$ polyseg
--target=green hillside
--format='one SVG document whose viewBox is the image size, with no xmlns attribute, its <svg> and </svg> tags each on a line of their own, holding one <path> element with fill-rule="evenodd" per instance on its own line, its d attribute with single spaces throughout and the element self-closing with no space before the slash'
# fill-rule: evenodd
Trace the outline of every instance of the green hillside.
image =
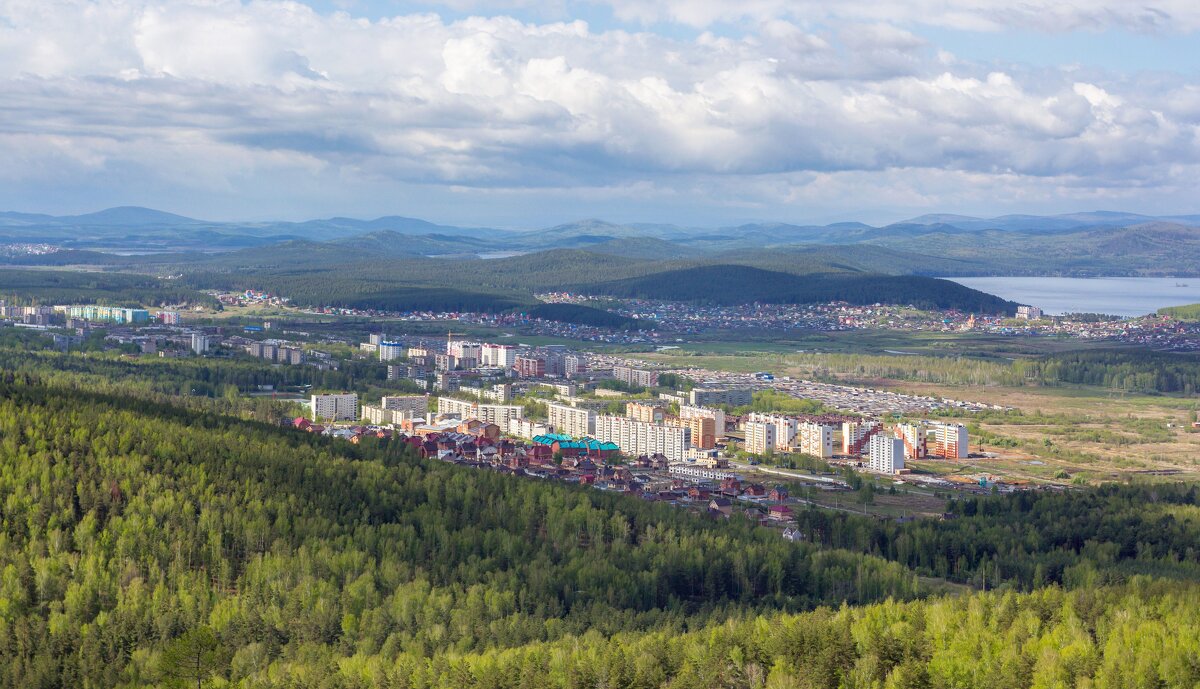
<svg viewBox="0 0 1200 689">
<path fill-rule="evenodd" d="M 954 283 L 915 276 L 884 275 L 876 271 L 885 261 L 878 247 L 821 248 L 811 252 L 797 248 L 779 252 L 740 252 L 726 256 L 657 260 L 644 253 L 600 253 L 578 249 L 557 249 L 492 260 L 437 259 L 408 256 L 392 260 L 347 255 L 348 246 L 290 242 L 271 252 L 233 252 L 180 266 L 189 284 L 199 288 L 228 289 L 250 287 L 290 296 L 296 304 L 403 310 L 425 309 L 504 310 L 534 303 L 535 292 L 562 291 L 725 304 L 754 302 L 803 303 L 842 300 L 857 304 L 896 303 L 990 313 L 1012 312 L 1014 304 Z"/>
<path fill-rule="evenodd" d="M 169 687 L 185 676 L 190 686 L 395 688 L 919 686 L 1193 686 L 1200 681 L 1200 553 L 1200 495 L 1194 486 L 1149 485 L 968 499 L 946 505 L 958 518 L 900 523 L 812 509 L 797 514 L 803 544 L 742 520 L 714 521 L 637 498 L 418 459 L 398 443 L 370 439 L 355 446 L 255 420 L 265 403 L 245 407 L 224 397 L 178 400 L 159 394 L 176 378 L 197 373 L 162 360 L 116 370 L 108 357 L 43 353 L 32 359 L 7 348 L 0 354 L 0 687 Z M 933 598 L 917 575 L 1002 590 Z"/>
<path fill-rule="evenodd" d="M 1160 308 L 1157 312 L 1161 315 L 1166 315 L 1177 319 L 1193 321 L 1200 320 L 1200 304 L 1190 304 L 1192 305 L 1177 306 Z"/>
<path fill-rule="evenodd" d="M 54 270 L 31 270 L 0 268 L 0 299 L 5 299 L 10 304 L 40 304 L 45 305 L 91 303 L 115 306 L 131 306 L 188 303 L 214 303 L 211 298 L 176 282 L 138 274 L 87 272 Z"/>
<path fill-rule="evenodd" d="M 896 276 L 851 273 L 798 275 L 739 265 L 704 265 L 693 268 L 665 271 L 641 277 L 573 286 L 573 291 L 585 291 L 618 297 L 659 299 L 731 305 L 749 302 L 785 303 L 790 304 L 838 301 L 867 305 L 880 302 L 906 304 L 932 308 L 951 308 L 984 313 L 1014 313 L 1016 304 L 948 281 L 914 276 Z"/>
</svg>

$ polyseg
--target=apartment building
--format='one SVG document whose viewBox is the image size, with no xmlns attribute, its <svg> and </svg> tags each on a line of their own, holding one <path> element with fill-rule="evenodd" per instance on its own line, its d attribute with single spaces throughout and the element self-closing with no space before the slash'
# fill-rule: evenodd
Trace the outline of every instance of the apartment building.
<svg viewBox="0 0 1200 689">
<path fill-rule="evenodd" d="M 310 406 L 314 420 L 354 421 L 360 418 L 359 412 L 358 395 L 354 393 L 336 393 L 334 394 L 312 394 Z"/>
<path fill-rule="evenodd" d="M 523 417 L 523 407 L 519 405 L 483 404 L 474 401 L 462 400 L 445 397 L 439 397 L 437 411 L 438 415 L 453 416 L 466 420 L 473 419 L 494 424 L 503 429 L 507 428 L 511 420 Z"/>
<path fill-rule="evenodd" d="M 210 345 L 210 340 L 208 336 L 199 333 L 191 334 L 190 344 L 192 351 L 197 354 L 203 354 L 209 351 Z"/>
<path fill-rule="evenodd" d="M 533 356 L 516 356 L 514 363 L 514 368 L 518 374 L 523 377 L 542 377 L 546 375 L 546 360 L 542 358 Z"/>
<path fill-rule="evenodd" d="M 890 475 L 901 472 L 904 468 L 906 448 L 904 440 L 900 438 L 881 434 L 872 435 L 869 442 L 868 453 L 869 458 L 868 467 L 873 472 Z"/>
<path fill-rule="evenodd" d="M 869 439 L 882 431 L 882 424 L 877 421 L 847 421 L 842 423 L 842 451 L 844 455 L 855 456 L 863 454 L 868 448 Z"/>
<path fill-rule="evenodd" d="M 66 308 L 66 315 L 71 318 L 79 318 L 89 321 L 100 321 L 118 324 L 143 323 L 150 321 L 149 311 L 142 309 L 87 305 L 82 306 L 70 306 Z M 53 309 L 47 309 L 46 314 L 53 313 Z"/>
<path fill-rule="evenodd" d="M 377 343 L 379 360 L 382 361 L 392 361 L 404 357 L 405 352 L 405 348 L 403 344 L 399 342 L 385 342 Z"/>
<path fill-rule="evenodd" d="M 579 354 L 568 354 L 563 357 L 563 375 L 567 377 L 572 377 L 585 374 L 588 370 L 587 355 Z"/>
<path fill-rule="evenodd" d="M 361 416 L 366 422 L 377 425 L 399 425 L 406 421 L 426 418 L 424 409 L 417 413 L 410 409 L 398 410 L 385 408 L 381 405 L 368 405 L 364 404 L 361 408 Z"/>
<path fill-rule="evenodd" d="M 895 425 L 895 435 L 903 441 L 906 459 L 919 459 L 927 456 L 927 429 L 924 424 L 908 423 Z"/>
<path fill-rule="evenodd" d="M 675 392 L 662 392 L 658 393 L 658 399 L 667 404 L 676 404 L 682 407 L 689 405 L 689 397 L 687 392 Z"/>
<path fill-rule="evenodd" d="M 550 403 L 548 407 L 548 420 L 556 433 L 570 435 L 574 437 L 590 436 L 595 433 L 597 416 L 594 410 L 555 403 Z"/>
<path fill-rule="evenodd" d="M 408 395 L 406 396 L 386 396 L 382 397 L 380 406 L 385 409 L 410 412 L 414 416 L 423 416 L 428 410 L 428 397 L 424 395 Z"/>
<path fill-rule="evenodd" d="M 710 467 L 698 466 L 691 464 L 671 464 L 668 469 L 669 475 L 690 479 L 698 479 L 718 481 L 724 480 L 732 478 L 736 478 L 736 475 L 729 472 Z"/>
<path fill-rule="evenodd" d="M 658 385 L 659 381 L 659 374 L 655 371 L 640 369 L 628 366 L 619 365 L 613 367 L 613 376 L 615 379 L 628 384 L 644 387 L 654 387 Z"/>
<path fill-rule="evenodd" d="M 929 439 L 933 440 L 928 445 L 928 456 L 946 459 L 967 459 L 969 450 L 968 428 L 961 424 L 934 422 L 929 425 Z"/>
<path fill-rule="evenodd" d="M 631 418 L 607 415 L 596 416 L 594 436 L 600 441 L 616 443 L 626 455 L 652 455 L 658 453 L 673 461 L 684 460 L 690 443 L 690 429 L 681 427 L 667 426 L 637 421 Z"/>
<path fill-rule="evenodd" d="M 1017 307 L 1016 316 L 1018 319 L 1031 320 L 1040 320 L 1043 316 L 1043 311 L 1038 307 L 1025 305 L 1021 305 Z"/>
<path fill-rule="evenodd" d="M 763 423 L 775 426 L 774 439 L 774 445 L 776 449 L 790 451 L 794 449 L 798 427 L 798 421 L 794 417 L 772 414 L 752 413 L 747 416 L 747 421 L 755 423 Z"/>
<path fill-rule="evenodd" d="M 773 423 L 749 421 L 744 424 L 744 431 L 745 437 L 744 450 L 752 454 L 764 454 L 774 451 L 776 447 L 776 427 Z"/>
<path fill-rule="evenodd" d="M 714 433 L 718 439 L 724 436 L 726 425 L 726 416 L 724 410 L 690 405 L 685 401 L 679 405 L 679 417 L 685 419 L 696 417 L 706 417 L 714 419 Z"/>
<path fill-rule="evenodd" d="M 276 353 L 276 362 L 294 365 L 298 365 L 304 363 L 305 358 L 302 349 L 291 347 L 279 347 Z"/>
<path fill-rule="evenodd" d="M 473 358 L 477 360 L 481 358 L 482 345 L 480 343 L 463 340 L 452 340 L 447 343 L 446 353 L 458 358 Z"/>
<path fill-rule="evenodd" d="M 277 344 L 265 342 L 254 342 L 247 346 L 247 351 L 251 356 L 274 360 L 277 358 L 278 348 Z"/>
<path fill-rule="evenodd" d="M 626 417 L 646 423 L 662 423 L 665 415 L 665 411 L 662 407 L 651 404 L 645 404 L 637 402 L 629 402 L 626 406 Z"/>
<path fill-rule="evenodd" d="M 548 435 L 551 431 L 549 425 L 545 423 L 539 422 L 524 418 L 514 418 L 509 421 L 507 428 L 503 428 L 504 432 L 509 435 L 527 439 L 531 439 L 540 435 Z"/>
<path fill-rule="evenodd" d="M 484 343 L 481 347 L 479 358 L 482 366 L 500 367 L 505 369 L 510 368 L 514 365 L 516 357 L 516 348 L 511 345 Z"/>
<path fill-rule="evenodd" d="M 833 443 L 834 427 L 827 425 L 809 422 L 802 422 L 798 424 L 795 439 L 791 445 L 791 449 L 798 452 L 820 458 L 828 458 L 833 456 Z"/>
<path fill-rule="evenodd" d="M 495 402 L 502 403 L 512 400 L 512 384 L 501 383 L 495 384 L 490 388 L 482 391 L 481 396 L 485 399 Z"/>
<path fill-rule="evenodd" d="M 701 407 L 708 406 L 726 405 L 735 407 L 752 404 L 752 392 L 748 389 L 734 389 L 699 387 L 691 390 L 688 394 L 688 405 Z"/>
<path fill-rule="evenodd" d="M 692 446 L 702 450 L 712 450 L 715 446 L 717 437 L 715 418 L 708 416 L 693 416 L 685 418 L 681 417 L 669 417 L 665 419 L 665 424 L 688 428 L 690 431 Z"/>
</svg>

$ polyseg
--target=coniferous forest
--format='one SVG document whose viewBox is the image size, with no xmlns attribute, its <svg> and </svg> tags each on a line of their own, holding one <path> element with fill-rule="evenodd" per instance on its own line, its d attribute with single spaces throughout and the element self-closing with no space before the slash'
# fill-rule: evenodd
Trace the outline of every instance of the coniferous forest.
<svg viewBox="0 0 1200 689">
<path fill-rule="evenodd" d="M 1052 687 L 1195 687 L 1200 681 L 1200 499 L 1194 486 L 1145 485 L 949 501 L 952 519 L 895 523 L 813 509 L 796 515 L 806 542 L 788 543 L 775 531 L 738 520 L 711 521 L 640 499 L 426 461 L 380 438 L 352 444 L 283 428 L 268 407 L 214 396 L 179 397 L 170 391 L 198 371 L 174 364 L 125 371 L 106 357 L 42 353 L 9 361 L 0 383 L 0 684 L 13 687 Z"/>
</svg>

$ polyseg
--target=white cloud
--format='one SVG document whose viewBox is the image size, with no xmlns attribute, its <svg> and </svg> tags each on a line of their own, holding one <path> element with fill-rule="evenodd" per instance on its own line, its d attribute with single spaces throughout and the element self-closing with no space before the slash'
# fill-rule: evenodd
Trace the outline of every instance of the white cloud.
<svg viewBox="0 0 1200 689">
<path fill-rule="evenodd" d="M 1153 0 L 1138 2 L 1122 0 L 911 0 L 705 0 L 593 0 L 611 6 L 616 16 L 625 21 L 642 23 L 671 22 L 702 28 L 715 24 L 786 18 L 804 22 L 843 20 L 870 22 L 916 23 L 977 31 L 1022 28 L 1054 32 L 1087 29 L 1120 28 L 1144 32 L 1167 31 L 1194 31 L 1200 28 L 1200 6 L 1192 0 Z"/>
<path fill-rule="evenodd" d="M 513 193 L 523 188 L 604 198 L 622 194 L 732 206 L 855 203 L 865 195 L 927 203 L 969 196 L 993 181 L 993 193 L 1015 198 L 1054 191 L 1089 199 L 1090 190 L 1128 188 L 1196 189 L 1192 173 L 1200 162 L 1199 86 L 1181 78 L 1141 84 L 1088 73 L 983 71 L 890 24 L 843 22 L 818 32 L 782 17 L 803 14 L 763 0 L 739 3 L 741 15 L 771 17 L 743 38 L 703 34 L 691 41 L 617 30 L 596 33 L 579 20 L 530 25 L 504 16 L 447 22 L 430 13 L 369 22 L 346 14 L 322 15 L 301 4 L 271 0 L 244 3 L 233 0 L 65 0 L 0 4 L 0 112 L 0 176 L 22 193 L 58 176 L 82 187 L 108 174 L 113 180 L 213 195 L 277 198 L 280 179 L 298 191 L 346 200 L 356 188 L 373 194 L 400 185 Z M 711 1 L 686 8 L 663 2 L 643 9 L 700 25 L 734 9 Z"/>
</svg>

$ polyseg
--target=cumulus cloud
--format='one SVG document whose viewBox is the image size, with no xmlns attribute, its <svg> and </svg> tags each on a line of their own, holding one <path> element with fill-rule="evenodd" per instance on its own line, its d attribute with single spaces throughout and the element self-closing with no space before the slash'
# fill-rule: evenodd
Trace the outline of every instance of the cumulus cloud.
<svg viewBox="0 0 1200 689">
<path fill-rule="evenodd" d="M 853 204 L 868 183 L 918 203 L 967 198 L 993 179 L 996 191 L 1020 198 L 1019 188 L 1054 189 L 1088 199 L 1089 190 L 1154 187 L 1186 188 L 1200 158 L 1200 109 L 1197 85 L 1179 77 L 1144 85 L 1102 75 L 1049 72 L 990 71 L 952 60 L 907 30 L 855 14 L 853 1 L 837 4 L 850 20 L 818 31 L 797 20 L 807 5 L 760 0 L 737 3 L 636 3 L 616 10 L 647 22 L 664 18 L 701 25 L 736 16 L 762 18 L 755 30 L 737 38 L 706 33 L 688 40 L 625 30 L 595 31 L 582 21 L 527 23 L 503 16 L 447 21 L 429 12 L 368 21 L 343 12 L 325 16 L 297 2 L 216 0 L 62 0 L 52 3 L 15 0 L 0 6 L 0 179 L 30 187 L 57 178 L 85 183 L 100 176 L 210 194 L 251 195 L 284 179 L 318 193 L 334 186 L 380 190 L 396 185 L 511 193 L 530 189 L 601 197 L 702 198 L 708 203 L 770 207 L 819 201 Z M 1137 10 L 1187 18 L 1190 4 L 1164 2 Z M 1011 4 L 974 0 L 972 17 L 1001 16 Z M 1097 2 L 1063 5 L 1080 16 Z M 921 0 L 932 11 L 946 3 Z M 1040 0 L 1019 4 L 1023 13 Z"/>
</svg>

